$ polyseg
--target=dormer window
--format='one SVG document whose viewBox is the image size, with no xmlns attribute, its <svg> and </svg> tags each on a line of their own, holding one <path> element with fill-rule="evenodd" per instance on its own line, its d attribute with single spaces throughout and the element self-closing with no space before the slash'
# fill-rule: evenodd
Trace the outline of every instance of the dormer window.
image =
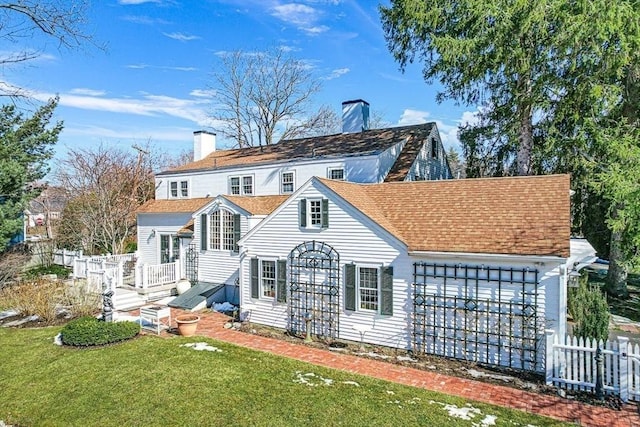
<svg viewBox="0 0 640 427">
<path fill-rule="evenodd" d="M 439 158 L 438 157 L 438 148 L 437 141 L 435 138 L 431 138 L 431 157 L 435 159 Z"/>
<path fill-rule="evenodd" d="M 183 180 L 181 181 L 169 181 L 169 198 L 175 199 L 176 198 L 188 198 L 189 196 L 188 180 Z"/>
<path fill-rule="evenodd" d="M 345 180 L 345 173 L 344 168 L 329 168 L 328 171 L 328 178 L 334 180 Z"/>
</svg>

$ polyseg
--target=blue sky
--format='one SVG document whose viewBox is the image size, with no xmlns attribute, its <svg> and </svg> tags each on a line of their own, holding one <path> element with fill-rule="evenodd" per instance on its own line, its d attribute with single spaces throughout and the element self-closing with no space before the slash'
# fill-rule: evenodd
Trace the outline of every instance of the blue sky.
<svg viewBox="0 0 640 427">
<path fill-rule="evenodd" d="M 316 106 L 330 105 L 338 114 L 342 100 L 363 98 L 392 125 L 399 125 L 436 121 L 446 147 L 457 147 L 456 126 L 471 116 L 472 107 L 457 106 L 451 102 L 436 104 L 437 85 L 428 85 L 422 80 L 420 64 L 410 65 L 404 74 L 400 72 L 386 46 L 375 1 L 331 0 L 298 0 L 291 2 L 276 0 L 103 0 L 91 2 L 87 29 L 98 43 L 106 44 L 105 52 L 87 45 L 79 51 L 59 51 L 52 42 L 40 58 L 25 66 L 4 71 L 4 80 L 27 89 L 42 100 L 55 94 L 61 96 L 56 118 L 64 121 L 65 127 L 57 147 L 57 157 L 63 156 L 69 148 L 91 147 L 101 142 L 125 147 L 149 141 L 161 151 L 176 154 L 192 147 L 192 131 L 211 128 L 210 115 L 215 107 L 211 73 L 219 63 L 219 52 L 236 50 L 255 51 L 277 46 L 290 50 L 293 56 L 310 64 L 314 76 L 322 81 L 322 89 L 315 99 Z M 230 144 L 218 136 L 218 147 Z"/>
</svg>

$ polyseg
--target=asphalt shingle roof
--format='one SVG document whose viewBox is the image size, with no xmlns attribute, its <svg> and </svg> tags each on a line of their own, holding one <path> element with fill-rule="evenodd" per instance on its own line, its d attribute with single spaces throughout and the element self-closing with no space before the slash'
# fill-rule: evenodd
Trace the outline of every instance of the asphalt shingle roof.
<svg viewBox="0 0 640 427">
<path fill-rule="evenodd" d="M 570 188 L 568 175 L 540 176 L 386 183 L 378 184 L 358 184 L 322 179 L 319 180 L 382 227 L 405 243 L 411 251 L 455 252 L 553 256 L 568 257 L 570 241 Z"/>
</svg>

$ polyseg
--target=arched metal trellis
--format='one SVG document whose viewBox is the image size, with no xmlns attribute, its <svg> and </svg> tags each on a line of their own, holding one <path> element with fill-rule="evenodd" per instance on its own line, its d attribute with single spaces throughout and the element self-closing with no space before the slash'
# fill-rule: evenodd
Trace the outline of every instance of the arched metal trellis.
<svg viewBox="0 0 640 427">
<path fill-rule="evenodd" d="M 299 245 L 291 251 L 288 261 L 290 270 L 288 307 L 289 313 L 289 330 L 294 333 L 306 333 L 308 321 L 311 333 L 317 336 L 334 339 L 338 338 L 339 316 L 339 297 L 340 279 L 339 254 L 328 244 L 314 240 L 305 242 Z"/>
</svg>

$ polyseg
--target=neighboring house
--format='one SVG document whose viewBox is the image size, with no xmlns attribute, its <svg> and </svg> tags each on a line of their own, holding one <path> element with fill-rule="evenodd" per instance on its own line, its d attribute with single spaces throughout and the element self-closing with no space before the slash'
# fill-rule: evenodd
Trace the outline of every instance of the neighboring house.
<svg viewBox="0 0 640 427">
<path fill-rule="evenodd" d="M 435 123 L 372 130 L 368 130 L 368 104 L 361 100 L 343 102 L 344 133 L 317 137 L 287 140 L 268 146 L 223 150 L 215 150 L 215 135 L 204 131 L 194 132 L 194 162 L 156 174 L 156 197 L 138 210 L 138 261 L 149 265 L 169 263 L 182 259 L 180 274 L 194 283 L 224 284 L 229 287 L 232 302 L 238 303 L 237 283 L 240 258 L 237 245 L 238 240 L 311 178 L 317 176 L 340 181 L 367 183 L 448 179 L 452 177 Z M 311 205 L 310 210 L 323 208 Z"/>
<path fill-rule="evenodd" d="M 38 197 L 30 201 L 28 207 L 25 211 L 25 228 L 28 237 L 33 237 L 32 229 L 36 227 L 44 227 L 44 233 L 40 233 L 39 237 L 52 237 L 53 231 L 52 225 L 61 218 L 65 206 L 68 200 L 68 196 L 64 188 L 52 186 L 46 186 L 42 191 Z"/>
<path fill-rule="evenodd" d="M 240 310 L 249 321 L 303 333 L 309 328 L 314 335 L 358 341 L 534 371 L 544 369 L 544 330 L 551 328 L 563 337 L 566 331 L 566 296 L 569 273 L 595 259 L 595 252 L 588 242 L 570 240 L 570 188 L 568 175 L 369 184 L 356 184 L 313 177 L 239 240 L 240 261 Z"/>
</svg>

